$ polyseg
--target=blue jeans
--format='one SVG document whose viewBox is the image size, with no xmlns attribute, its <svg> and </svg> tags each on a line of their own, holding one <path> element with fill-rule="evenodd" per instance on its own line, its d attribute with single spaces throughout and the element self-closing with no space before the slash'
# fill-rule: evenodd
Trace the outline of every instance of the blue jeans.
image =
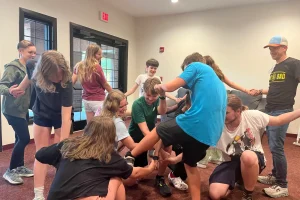
<svg viewBox="0 0 300 200">
<path fill-rule="evenodd" d="M 272 154 L 273 164 L 272 175 L 275 176 L 276 180 L 276 184 L 284 188 L 287 188 L 287 162 L 286 157 L 284 151 L 284 143 L 286 136 L 286 134 L 289 124 L 290 123 L 279 126 L 267 126 L 267 132 L 269 147 Z M 286 110 L 281 110 L 273 111 L 266 113 L 272 116 L 278 116 L 285 113 L 293 111 L 293 109 L 284 109 Z"/>
<path fill-rule="evenodd" d="M 11 125 L 15 132 L 15 139 L 14 150 L 13 148 L 9 169 L 11 170 L 21 166 L 24 166 L 24 154 L 25 148 L 30 141 L 30 138 L 28 126 L 28 122 L 26 119 L 4 114 L 9 124 L 10 125 Z"/>
</svg>

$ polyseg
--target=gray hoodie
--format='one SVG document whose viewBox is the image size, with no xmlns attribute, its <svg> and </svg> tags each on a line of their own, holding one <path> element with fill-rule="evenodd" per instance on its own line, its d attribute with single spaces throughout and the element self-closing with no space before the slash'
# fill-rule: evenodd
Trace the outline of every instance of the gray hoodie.
<svg viewBox="0 0 300 200">
<path fill-rule="evenodd" d="M 31 89 L 29 86 L 26 90 L 24 95 L 18 98 L 14 98 L 9 92 L 9 88 L 14 85 L 16 84 L 20 84 L 25 76 L 26 74 L 26 67 L 21 64 L 18 59 L 17 59 L 4 66 L 4 71 L 2 77 L 0 81 L 0 94 L 3 95 L 2 107 L 2 111 L 4 115 L 5 114 L 12 116 L 26 119 L 26 115 L 28 111 L 30 100 L 31 93 Z"/>
</svg>

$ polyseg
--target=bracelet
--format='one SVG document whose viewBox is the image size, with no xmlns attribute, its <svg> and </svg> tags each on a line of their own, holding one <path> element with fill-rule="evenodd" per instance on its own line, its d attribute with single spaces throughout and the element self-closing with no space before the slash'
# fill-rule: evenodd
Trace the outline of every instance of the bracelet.
<svg viewBox="0 0 300 200">
<path fill-rule="evenodd" d="M 162 100 L 165 100 L 167 98 L 164 96 L 160 96 L 158 97 Z"/>
</svg>

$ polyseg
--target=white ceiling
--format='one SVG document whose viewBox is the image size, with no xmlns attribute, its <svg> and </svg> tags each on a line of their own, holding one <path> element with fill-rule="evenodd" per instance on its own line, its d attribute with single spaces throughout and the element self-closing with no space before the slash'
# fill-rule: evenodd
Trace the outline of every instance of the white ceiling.
<svg viewBox="0 0 300 200">
<path fill-rule="evenodd" d="M 110 4 L 118 9 L 123 11 L 135 17 L 142 17 L 153 16 L 174 14 L 205 10 L 221 8 L 231 7 L 243 5 L 247 5 L 263 3 L 275 3 L 279 1 L 290 1 L 288 0 L 180 0 L 176 3 L 171 3 L 171 0 L 104 0 L 109 4 Z"/>
</svg>

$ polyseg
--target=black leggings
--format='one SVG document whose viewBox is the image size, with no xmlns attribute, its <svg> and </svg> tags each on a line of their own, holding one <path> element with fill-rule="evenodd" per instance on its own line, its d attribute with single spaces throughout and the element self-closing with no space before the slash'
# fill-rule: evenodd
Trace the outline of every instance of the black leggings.
<svg viewBox="0 0 300 200">
<path fill-rule="evenodd" d="M 14 150 L 13 148 L 9 169 L 11 170 L 21 166 L 24 166 L 24 154 L 25 148 L 30 141 L 30 138 L 28 126 L 28 122 L 26 119 L 12 116 L 10 115 L 4 114 L 9 124 L 10 125 L 11 125 L 15 132 L 15 139 Z"/>
</svg>

